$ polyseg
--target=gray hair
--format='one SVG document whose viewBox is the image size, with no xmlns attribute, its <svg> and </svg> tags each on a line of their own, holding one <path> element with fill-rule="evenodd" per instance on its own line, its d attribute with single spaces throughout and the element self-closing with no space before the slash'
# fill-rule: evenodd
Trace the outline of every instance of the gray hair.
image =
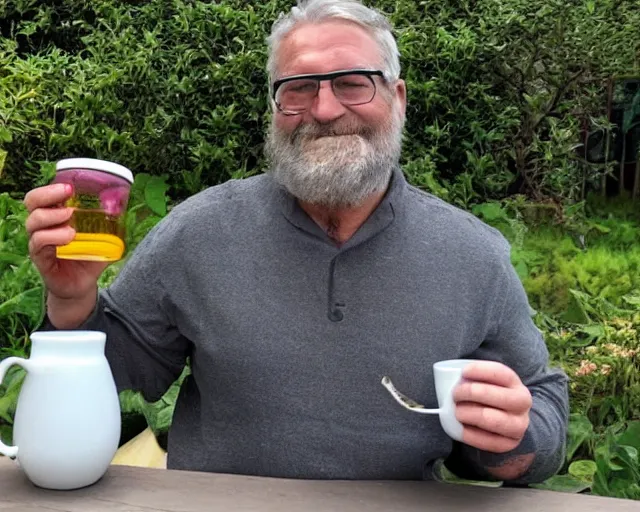
<svg viewBox="0 0 640 512">
<path fill-rule="evenodd" d="M 275 78 L 278 71 L 276 61 L 281 42 L 293 29 L 299 22 L 316 23 L 335 19 L 351 21 L 359 25 L 368 31 L 377 43 L 382 55 L 384 76 L 387 81 L 393 82 L 399 78 L 400 74 L 399 52 L 396 41 L 392 33 L 392 26 L 385 16 L 376 10 L 365 6 L 358 0 L 299 0 L 297 6 L 293 7 L 288 15 L 281 14 L 273 25 L 271 35 L 266 39 L 269 46 L 269 56 L 267 66 L 270 85 Z"/>
</svg>

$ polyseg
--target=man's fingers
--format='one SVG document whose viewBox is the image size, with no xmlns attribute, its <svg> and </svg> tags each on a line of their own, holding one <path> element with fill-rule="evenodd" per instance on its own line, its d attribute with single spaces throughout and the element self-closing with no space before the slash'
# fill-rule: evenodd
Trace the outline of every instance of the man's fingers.
<svg viewBox="0 0 640 512">
<path fill-rule="evenodd" d="M 528 389 L 523 386 L 513 389 L 499 386 L 482 382 L 467 381 L 463 381 L 454 389 L 453 396 L 454 402 L 471 402 L 514 413 L 523 413 L 529 411 L 532 405 L 532 398 Z"/>
<path fill-rule="evenodd" d="M 69 220 L 73 213 L 73 208 L 66 208 L 38 208 L 31 213 L 27 219 L 26 224 L 26 229 L 30 236 L 37 231 L 49 228 L 63 224 Z"/>
<path fill-rule="evenodd" d="M 39 208 L 46 208 L 56 206 L 65 202 L 72 194 L 72 186 L 68 184 L 54 184 L 32 189 L 26 194 L 23 202 L 30 213 Z"/>
<path fill-rule="evenodd" d="M 479 449 L 495 453 L 504 453 L 513 450 L 519 445 L 520 441 L 504 437 L 470 426 L 464 426 L 462 442 Z"/>
<path fill-rule="evenodd" d="M 492 361 L 476 361 L 466 366 L 463 371 L 462 377 L 467 380 L 483 382 L 509 388 L 521 385 L 521 381 L 517 374 L 510 368 L 500 363 Z"/>
<path fill-rule="evenodd" d="M 31 237 L 29 243 L 29 251 L 31 255 L 36 255 L 42 251 L 45 247 L 66 245 L 72 241 L 75 234 L 75 230 L 68 226 L 62 226 L 60 227 L 51 229 L 36 231 Z"/>
<path fill-rule="evenodd" d="M 513 415 L 501 410 L 472 403 L 461 403 L 456 406 L 455 416 L 457 420 L 465 426 L 472 426 L 487 432 L 513 439 L 519 442 L 522 438 L 528 427 L 529 421 L 528 414 Z"/>
</svg>

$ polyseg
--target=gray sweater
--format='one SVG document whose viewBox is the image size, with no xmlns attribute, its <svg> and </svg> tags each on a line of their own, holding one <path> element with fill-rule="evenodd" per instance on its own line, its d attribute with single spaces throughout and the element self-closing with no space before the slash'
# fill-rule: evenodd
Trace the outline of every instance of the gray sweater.
<svg viewBox="0 0 640 512">
<path fill-rule="evenodd" d="M 409 185 L 400 171 L 396 171 L 385 199 L 352 239 L 339 248 L 267 175 L 229 182 L 207 189 L 180 204 L 144 238 L 110 287 L 100 291 L 96 310 L 81 328 L 103 330 L 108 336 L 106 352 L 119 390 L 140 390 L 149 401 L 157 400 L 180 374 L 188 357 L 192 368 L 179 396 L 168 440 L 168 468 L 279 477 L 321 479 L 430 479 L 433 460 L 450 455 L 454 446 L 434 416 L 417 415 L 400 407 L 380 384 L 383 375 L 390 375 L 397 387 L 429 407 L 437 407 L 432 366 L 438 360 L 463 357 L 497 360 L 514 369 L 533 394 L 530 428 L 522 444 L 510 454 L 494 455 L 458 443 L 450 464 L 479 478 L 489 477 L 483 469 L 516 454 L 536 451 L 535 463 L 520 483 L 540 480 L 554 473 L 563 461 L 568 409 L 566 375 L 548 368 L 548 354 L 541 334 L 532 321 L 525 292 L 511 265 L 508 244 L 498 232 L 471 215 Z M 47 319 L 41 329 L 54 329 Z"/>
</svg>

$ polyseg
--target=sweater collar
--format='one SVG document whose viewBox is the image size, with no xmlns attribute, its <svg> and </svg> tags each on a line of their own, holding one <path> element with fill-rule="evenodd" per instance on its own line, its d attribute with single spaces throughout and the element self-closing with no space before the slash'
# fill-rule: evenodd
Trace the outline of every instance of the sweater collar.
<svg viewBox="0 0 640 512">
<path fill-rule="evenodd" d="M 391 225 L 401 212 L 401 200 L 407 186 L 407 181 L 401 169 L 397 166 L 392 173 L 389 186 L 382 200 L 369 217 L 350 239 L 340 247 L 340 250 L 346 250 L 362 243 L 374 237 Z M 328 244 L 335 246 L 335 242 L 330 238 L 300 206 L 297 200 L 281 186 L 276 186 L 277 194 L 283 215 L 289 223 L 308 234 Z"/>
</svg>

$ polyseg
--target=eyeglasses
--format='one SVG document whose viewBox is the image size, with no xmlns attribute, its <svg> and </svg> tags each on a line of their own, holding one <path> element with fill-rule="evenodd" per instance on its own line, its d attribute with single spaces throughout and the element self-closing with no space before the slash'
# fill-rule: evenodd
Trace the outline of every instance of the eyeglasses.
<svg viewBox="0 0 640 512">
<path fill-rule="evenodd" d="M 323 74 L 309 74 L 287 77 L 274 82 L 272 96 L 277 107 L 284 115 L 298 115 L 309 109 L 318 94 L 321 81 L 330 81 L 333 93 L 342 104 L 350 106 L 366 104 L 372 101 L 376 93 L 376 87 L 373 76 L 384 76 L 382 71 L 358 69 L 352 70 L 339 71 Z"/>
</svg>

